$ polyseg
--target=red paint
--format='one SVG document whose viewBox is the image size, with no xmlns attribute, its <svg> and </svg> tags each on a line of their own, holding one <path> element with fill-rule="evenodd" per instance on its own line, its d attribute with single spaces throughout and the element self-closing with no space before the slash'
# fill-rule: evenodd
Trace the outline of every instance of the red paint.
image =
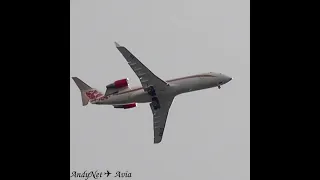
<svg viewBox="0 0 320 180">
<path fill-rule="evenodd" d="M 130 104 L 118 105 L 114 105 L 114 108 L 120 108 L 127 109 L 136 107 L 136 103 L 132 103 Z"/>
<path fill-rule="evenodd" d="M 133 104 L 129 104 L 123 105 L 124 110 L 125 109 L 132 108 L 136 107 L 136 103 L 131 103 Z"/>
<path fill-rule="evenodd" d="M 205 74 L 203 75 L 196 75 L 184 77 L 175 79 L 168 80 L 165 82 L 173 82 L 179 80 L 192 78 L 199 77 L 216 77 L 214 76 Z M 137 91 L 143 89 L 143 87 L 139 87 L 141 88 L 138 88 L 127 91 L 116 94 L 119 95 L 132 92 Z"/>
<path fill-rule="evenodd" d="M 114 84 L 116 88 L 128 87 L 126 86 L 128 86 L 128 80 L 126 79 L 120 79 L 122 80 L 115 81 Z"/>
<path fill-rule="evenodd" d="M 190 76 L 179 78 L 169 80 L 166 82 L 171 82 L 179 80 L 192 78 L 197 77 L 215 77 L 215 76 L 207 74 L 203 74 L 205 75 L 196 75 Z"/>
<path fill-rule="evenodd" d="M 107 100 L 109 98 L 106 96 L 104 96 L 98 99 L 98 100 L 102 101 L 103 100 Z"/>
<path fill-rule="evenodd" d="M 91 100 L 98 99 L 96 98 L 100 97 L 104 95 L 102 94 L 96 90 L 93 90 L 85 92 L 86 96 Z"/>
</svg>

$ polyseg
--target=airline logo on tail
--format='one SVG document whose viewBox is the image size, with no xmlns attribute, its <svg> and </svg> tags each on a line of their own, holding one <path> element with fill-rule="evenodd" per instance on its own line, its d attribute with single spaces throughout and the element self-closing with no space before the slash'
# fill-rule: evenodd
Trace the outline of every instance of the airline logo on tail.
<svg viewBox="0 0 320 180">
<path fill-rule="evenodd" d="M 93 100 L 103 97 L 104 95 L 96 90 L 88 90 L 90 91 L 86 91 L 85 93 L 87 97 L 91 100 Z"/>
<path fill-rule="evenodd" d="M 108 99 L 108 96 L 104 96 L 103 94 L 98 91 L 93 89 L 93 90 L 86 91 L 85 93 L 86 97 L 88 97 L 90 101 L 91 102 L 93 103 L 98 101 L 102 101 Z"/>
<path fill-rule="evenodd" d="M 108 96 L 104 96 L 102 93 L 97 90 L 93 88 L 92 88 L 88 85 L 78 78 L 76 77 L 72 77 L 72 79 L 73 79 L 80 90 L 81 92 L 82 101 L 82 105 L 85 106 L 89 103 L 88 102 L 94 103 L 108 99 Z"/>
</svg>

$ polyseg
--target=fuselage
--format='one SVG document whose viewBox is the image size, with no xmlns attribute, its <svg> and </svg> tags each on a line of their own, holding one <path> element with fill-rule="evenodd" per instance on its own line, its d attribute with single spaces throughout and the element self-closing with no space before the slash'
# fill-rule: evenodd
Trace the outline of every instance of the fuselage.
<svg viewBox="0 0 320 180">
<path fill-rule="evenodd" d="M 189 76 L 168 80 L 166 82 L 170 85 L 159 95 L 170 96 L 175 96 L 184 93 L 215 87 L 220 86 L 230 81 L 232 78 L 229 77 L 220 73 L 216 73 L 210 72 L 211 73 L 206 73 Z M 144 91 L 143 87 L 135 87 L 129 88 L 118 93 L 107 96 L 101 99 L 91 103 L 95 104 L 99 104 L 114 105 L 118 104 L 141 103 L 147 103 L 152 101 L 151 97 L 148 93 Z"/>
</svg>

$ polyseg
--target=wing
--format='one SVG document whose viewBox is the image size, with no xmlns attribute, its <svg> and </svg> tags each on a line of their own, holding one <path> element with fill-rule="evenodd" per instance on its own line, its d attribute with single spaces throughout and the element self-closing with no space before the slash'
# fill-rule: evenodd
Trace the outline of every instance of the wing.
<svg viewBox="0 0 320 180">
<path fill-rule="evenodd" d="M 115 42 L 117 48 L 121 53 L 127 61 L 130 66 L 135 73 L 138 77 L 139 78 L 141 83 L 144 88 L 144 89 L 151 85 L 154 86 L 154 87 L 156 91 L 159 90 L 164 89 L 169 84 L 159 78 L 155 75 L 143 64 L 132 54 L 129 50 Z"/>
<path fill-rule="evenodd" d="M 160 105 L 160 109 L 154 110 L 150 102 L 150 106 L 153 114 L 153 118 L 154 134 L 154 144 L 157 144 L 161 142 L 162 140 L 163 135 L 169 110 L 173 101 L 174 97 L 168 98 L 161 98 L 160 96 L 159 101 Z"/>
</svg>

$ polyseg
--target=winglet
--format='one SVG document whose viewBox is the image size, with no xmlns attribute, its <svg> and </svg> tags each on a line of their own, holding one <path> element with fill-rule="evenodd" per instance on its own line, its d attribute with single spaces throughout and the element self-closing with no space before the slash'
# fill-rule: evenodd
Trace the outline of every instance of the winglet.
<svg viewBox="0 0 320 180">
<path fill-rule="evenodd" d="M 120 47 L 120 45 L 116 42 L 114 42 L 116 46 L 116 47 Z"/>
</svg>

